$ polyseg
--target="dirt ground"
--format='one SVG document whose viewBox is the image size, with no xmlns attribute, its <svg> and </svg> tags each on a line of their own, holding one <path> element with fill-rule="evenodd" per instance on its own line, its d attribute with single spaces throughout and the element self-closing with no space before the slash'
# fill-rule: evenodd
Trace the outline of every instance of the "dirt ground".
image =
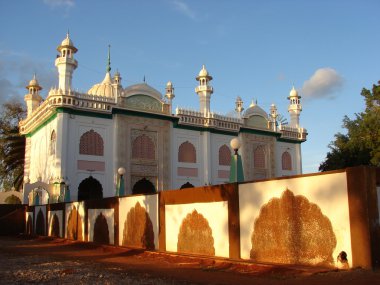
<svg viewBox="0 0 380 285">
<path fill-rule="evenodd" d="M 63 239 L 19 236 L 21 237 L 0 237 L 0 284 L 152 284 L 156 285 L 167 284 L 297 284 L 343 284 L 347 285 L 356 284 L 380 284 L 380 270 L 370 271 L 361 269 L 343 270 L 310 267 L 292 266 L 283 266 L 234 261 L 226 259 L 188 256 L 101 245 L 92 243 L 75 242 Z"/>
</svg>

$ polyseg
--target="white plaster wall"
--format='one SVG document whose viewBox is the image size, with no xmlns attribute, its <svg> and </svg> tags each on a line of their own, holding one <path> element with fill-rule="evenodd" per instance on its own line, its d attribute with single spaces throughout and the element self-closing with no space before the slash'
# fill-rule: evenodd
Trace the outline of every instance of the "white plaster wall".
<svg viewBox="0 0 380 285">
<path fill-rule="evenodd" d="M 173 128 L 173 139 L 172 146 L 173 146 L 171 155 L 172 159 L 172 177 L 173 185 L 172 189 L 178 189 L 187 182 L 189 182 L 195 186 L 204 186 L 204 171 L 203 167 L 204 161 L 202 150 L 203 145 L 200 132 L 198 131 L 188 130 Z M 178 150 L 180 145 L 187 141 L 193 144 L 196 150 L 196 163 L 182 163 L 178 162 Z M 185 177 L 177 175 L 177 168 L 179 167 L 198 168 L 198 177 Z"/>
<path fill-rule="evenodd" d="M 230 148 L 231 154 L 232 156 L 233 151 L 231 147 L 230 146 L 230 141 L 237 136 L 230 135 L 215 134 L 211 134 L 211 156 L 212 164 L 211 162 L 212 170 L 212 182 L 211 182 L 213 185 L 222 184 L 226 182 L 229 182 L 229 178 L 224 179 L 222 178 L 218 178 L 218 170 L 225 170 L 229 171 L 230 170 L 230 166 L 220 166 L 219 163 L 219 150 L 221 146 L 226 145 Z"/>
<path fill-rule="evenodd" d="M 317 204 L 321 210 L 323 215 L 327 216 L 331 222 L 336 237 L 337 243 L 336 247 L 333 253 L 334 260 L 343 249 L 347 253 L 349 262 L 352 266 L 352 256 L 350 227 L 346 173 L 338 173 L 303 177 L 288 179 L 274 180 L 262 182 L 242 184 L 239 185 L 240 228 L 241 258 L 246 259 L 250 259 L 251 237 L 255 220 L 258 218 L 262 206 L 267 203 L 273 198 L 280 198 L 283 192 L 288 189 L 296 195 L 303 195 L 312 203 Z"/>
<path fill-rule="evenodd" d="M 58 121 L 57 117 L 56 117 L 33 134 L 30 139 L 31 143 L 30 164 L 29 171 L 29 175 L 27 172 L 25 176 L 29 176 L 30 183 L 33 183 L 37 181 L 40 176 L 43 183 L 49 183 L 49 180 L 59 175 L 60 168 L 59 164 L 60 162 L 56 160 L 56 154 L 51 156 L 49 152 L 50 148 L 50 142 L 51 134 L 54 129 L 58 136 L 57 129 Z"/>
<path fill-rule="evenodd" d="M 62 210 L 58 210 L 56 211 L 48 211 L 48 236 L 51 236 L 52 234 L 52 222 L 54 214 L 56 214 L 58 218 L 59 222 L 59 236 L 62 237 L 63 230 L 63 215 Z"/>
<path fill-rule="evenodd" d="M 81 219 L 82 223 L 82 236 L 84 240 L 85 238 L 85 225 L 84 221 L 85 216 L 84 207 L 84 202 L 75 202 L 71 203 L 67 203 L 65 206 L 65 227 L 64 231 L 65 235 L 65 238 L 67 238 L 67 228 L 69 216 L 74 206 L 75 206 Z"/>
<path fill-rule="evenodd" d="M 67 166 L 66 173 L 71 185 L 70 188 L 71 201 L 77 201 L 78 195 L 78 188 L 80 183 L 91 175 L 101 183 L 103 188 L 103 197 L 110 197 L 115 195 L 114 181 L 114 172 L 115 172 L 113 164 L 113 127 L 112 120 L 103 118 L 74 115 L 68 115 L 68 136 L 67 141 L 69 142 L 67 145 Z M 104 156 L 79 155 L 79 149 L 80 137 L 86 132 L 92 129 L 102 136 L 104 144 Z M 105 171 L 93 171 L 79 170 L 77 166 L 77 160 L 98 161 L 105 162 Z"/>
<path fill-rule="evenodd" d="M 275 150 L 275 170 L 276 168 L 275 175 L 277 177 L 288 176 L 300 174 L 302 173 L 299 163 L 300 160 L 298 156 L 299 155 L 297 149 L 297 144 L 290 143 L 284 142 L 278 142 L 278 141 L 274 144 L 276 145 Z M 282 155 L 286 150 L 291 155 L 292 163 L 292 170 L 282 170 Z"/>
<path fill-rule="evenodd" d="M 139 202 L 140 206 L 144 208 L 147 212 L 152 223 L 153 227 L 154 235 L 154 239 L 155 249 L 159 249 L 159 239 L 158 235 L 159 231 L 159 225 L 158 202 L 158 196 L 156 193 L 155 195 L 137 196 L 127 197 L 119 199 L 119 245 L 122 245 L 123 238 L 124 224 L 126 220 L 128 214 L 131 208 L 135 207 L 136 203 Z"/>
<path fill-rule="evenodd" d="M 88 241 L 93 241 L 94 239 L 94 226 L 97 218 L 101 212 L 106 219 L 108 227 L 110 244 L 113 245 L 114 243 L 114 209 L 88 209 L 88 229 L 89 227 L 88 234 L 89 234 Z"/>
<path fill-rule="evenodd" d="M 215 256 L 225 257 L 229 257 L 229 243 L 228 220 L 228 201 L 221 201 L 223 202 L 200 203 L 169 205 L 165 205 L 165 218 L 166 240 L 166 250 L 168 251 L 177 252 L 178 237 L 181 224 L 188 214 L 190 214 L 195 210 L 206 218 L 212 231 L 212 235 L 214 239 Z"/>
</svg>

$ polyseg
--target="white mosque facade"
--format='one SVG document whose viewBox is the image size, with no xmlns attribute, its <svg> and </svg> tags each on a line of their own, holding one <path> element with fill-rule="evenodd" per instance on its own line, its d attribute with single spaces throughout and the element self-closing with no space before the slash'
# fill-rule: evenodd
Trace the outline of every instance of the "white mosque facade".
<svg viewBox="0 0 380 285">
<path fill-rule="evenodd" d="M 144 82 L 123 88 L 119 72 L 111 76 L 108 65 L 104 80 L 90 88 L 87 93 L 76 92 L 72 84 L 72 77 L 78 63 L 74 56 L 77 50 L 68 34 L 57 49 L 59 53 L 55 61 L 59 76 L 59 87 L 50 89 L 44 101 L 39 93 L 41 89 L 36 78 L 30 81 L 25 99 L 27 107 L 27 116 L 20 124 L 20 131 L 26 138 L 24 181 L 24 199 L 30 198 L 30 192 L 39 182 L 46 186 L 50 202 L 60 201 L 63 189 L 69 187 L 71 201 L 100 197 L 108 197 L 115 196 L 121 172 L 126 194 L 160 191 L 195 186 L 213 185 L 228 182 L 232 150 L 230 146 L 231 139 L 238 137 L 241 142 L 240 153 L 242 157 L 245 181 L 300 174 L 302 173 L 301 153 L 301 143 L 306 141 L 307 133 L 306 129 L 300 127 L 299 120 L 301 110 L 300 97 L 294 88 L 290 91 L 289 102 L 290 123 L 285 125 L 279 122 L 276 106 L 272 105 L 268 114 L 254 102 L 244 111 L 242 100 L 238 97 L 236 101 L 236 116 L 224 116 L 209 111 L 213 89 L 211 82 L 212 78 L 204 66 L 196 78 L 198 85 L 195 90 L 199 97 L 200 107 L 198 111 L 180 108 L 172 109 L 172 103 L 175 96 L 173 84 L 168 82 L 164 95 Z"/>
</svg>

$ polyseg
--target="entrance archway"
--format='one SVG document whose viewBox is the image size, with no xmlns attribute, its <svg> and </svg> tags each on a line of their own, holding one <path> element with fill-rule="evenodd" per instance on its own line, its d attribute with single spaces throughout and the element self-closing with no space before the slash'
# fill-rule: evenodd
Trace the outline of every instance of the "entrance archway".
<svg viewBox="0 0 380 285">
<path fill-rule="evenodd" d="M 156 191 L 155 187 L 152 182 L 151 182 L 145 178 L 143 178 L 135 183 L 132 190 L 132 194 L 147 194 L 156 193 Z"/>
<path fill-rule="evenodd" d="M 44 215 L 40 209 L 37 215 L 36 224 L 36 234 L 41 236 L 45 235 L 45 226 Z"/>
<path fill-rule="evenodd" d="M 179 188 L 181 189 L 190 188 L 194 188 L 194 184 L 193 186 L 192 184 L 188 182 L 184 184 Z"/>
<path fill-rule="evenodd" d="M 101 183 L 96 179 L 91 176 L 89 176 L 89 177 L 85 179 L 79 184 L 78 191 L 78 201 L 88 200 L 95 199 L 99 199 L 103 198 L 103 191 Z"/>
</svg>

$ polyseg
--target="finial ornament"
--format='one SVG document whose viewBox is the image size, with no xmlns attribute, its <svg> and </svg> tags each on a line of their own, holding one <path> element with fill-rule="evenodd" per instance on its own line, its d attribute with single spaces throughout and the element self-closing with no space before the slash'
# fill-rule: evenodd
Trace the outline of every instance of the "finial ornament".
<svg viewBox="0 0 380 285">
<path fill-rule="evenodd" d="M 111 46 L 109 43 L 108 48 L 108 58 L 106 71 L 108 74 L 111 70 L 111 63 L 110 50 Z"/>
</svg>

